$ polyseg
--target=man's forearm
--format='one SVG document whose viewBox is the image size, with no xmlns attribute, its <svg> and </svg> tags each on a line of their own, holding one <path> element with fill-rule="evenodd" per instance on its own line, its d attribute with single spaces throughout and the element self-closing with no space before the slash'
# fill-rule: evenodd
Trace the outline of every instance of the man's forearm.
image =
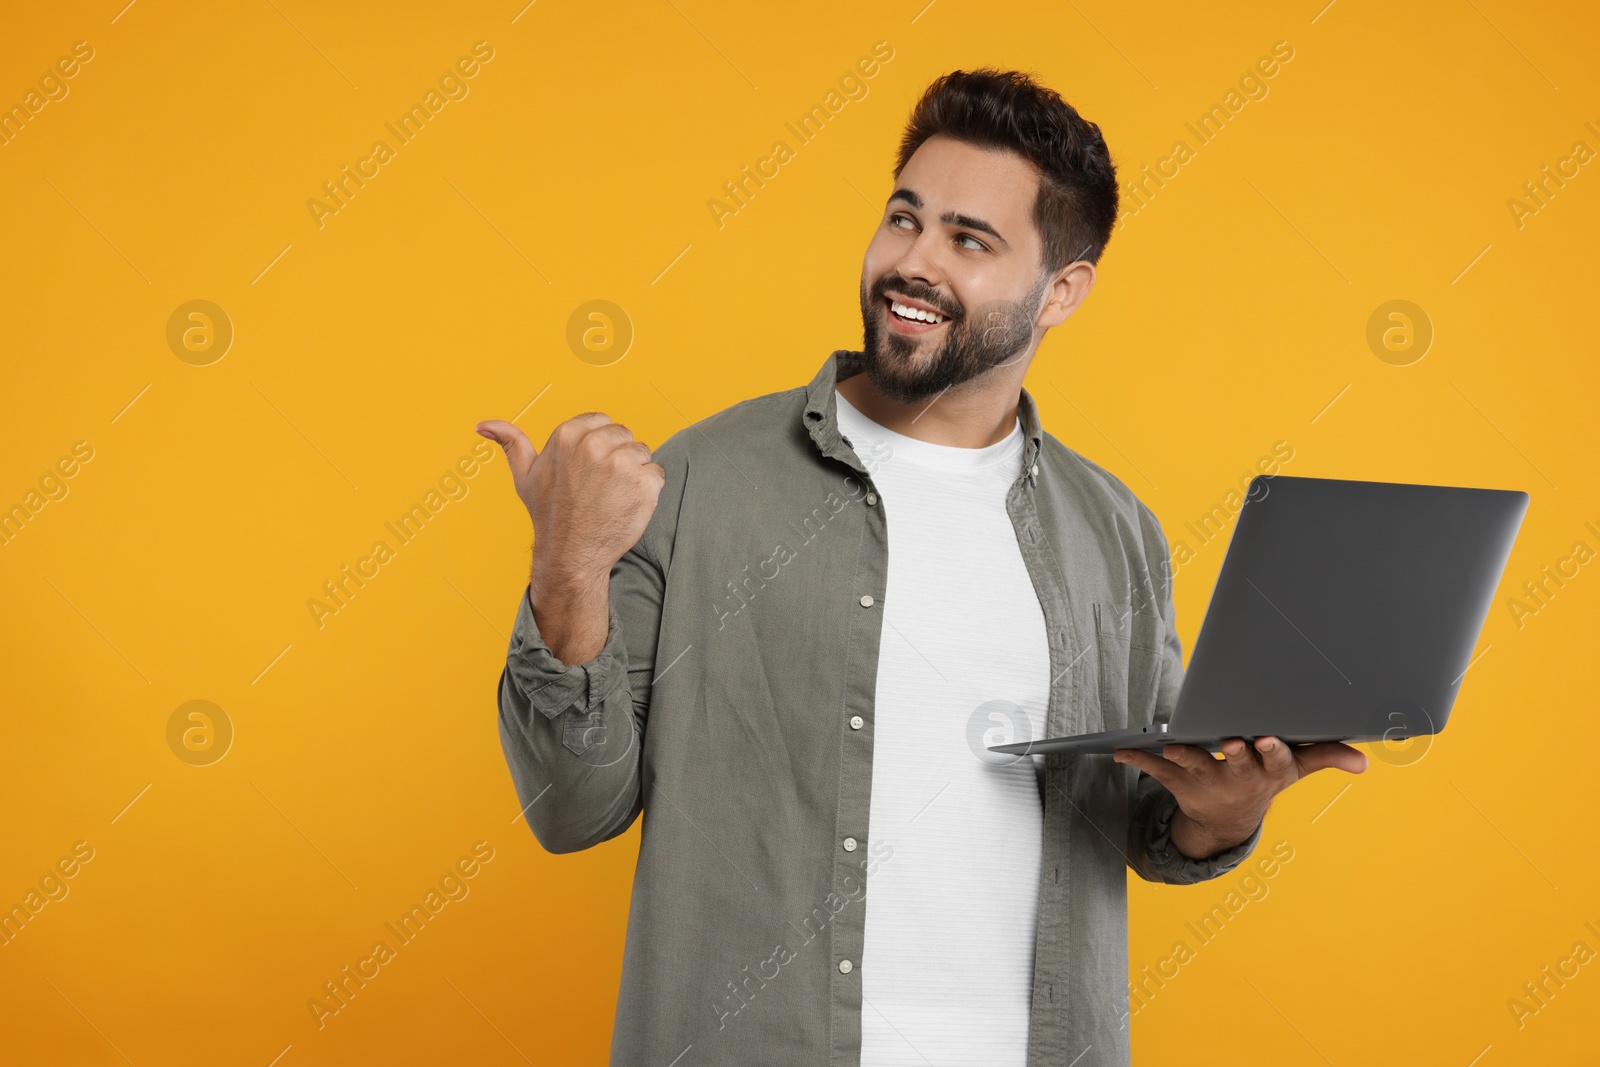
<svg viewBox="0 0 1600 1067">
<path fill-rule="evenodd" d="M 605 647 L 609 626 L 609 573 L 585 576 L 562 575 L 551 566 L 542 566 L 536 551 L 529 589 L 530 602 L 539 633 L 557 659 L 569 666 L 590 661 Z"/>
</svg>

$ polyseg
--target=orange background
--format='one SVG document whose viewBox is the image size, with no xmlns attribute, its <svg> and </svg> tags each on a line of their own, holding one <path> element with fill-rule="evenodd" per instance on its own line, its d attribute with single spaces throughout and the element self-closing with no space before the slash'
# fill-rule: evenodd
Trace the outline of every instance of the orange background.
<svg viewBox="0 0 1600 1067">
<path fill-rule="evenodd" d="M 1507 1002 L 1583 943 L 1599 951 L 1600 865 L 1590 844 L 1600 789 L 1564 724 L 1587 724 L 1600 579 L 1585 565 L 1519 626 L 1507 599 L 1582 542 L 1600 549 L 1592 306 L 1600 178 L 1586 161 L 1533 214 L 1507 205 L 1582 142 L 1600 150 L 1595 24 L 1585 5 L 1507 3 L 1189 5 L 834 3 L 775 13 L 711 0 L 601 4 L 202 4 L 113 1 L 11 11 L 0 39 L 0 104 L 18 103 L 81 40 L 94 54 L 0 151 L 5 388 L 0 391 L 0 506 L 18 505 L 81 440 L 93 453 L 0 551 L 5 679 L 0 904 L 19 903 L 78 841 L 94 853 L 0 953 L 0 1058 L 19 1063 L 600 1063 L 608 1048 L 638 828 L 585 854 L 547 856 L 523 824 L 496 734 L 495 690 L 526 569 L 530 530 L 498 452 L 320 628 L 307 604 L 470 453 L 478 419 L 514 417 L 539 443 L 569 415 L 603 409 L 651 444 L 741 399 L 806 383 L 832 348 L 858 346 L 860 259 L 888 192 L 893 151 L 912 102 L 936 74 L 984 64 L 1032 70 L 1102 127 L 1127 181 L 1186 141 L 1193 153 L 1115 233 L 1088 304 L 1045 341 L 1028 381 L 1048 431 L 1126 479 L 1178 540 L 1279 440 L 1294 448 L 1284 473 L 1527 489 L 1533 500 L 1450 727 L 1430 748 L 1383 754 L 1362 777 L 1319 773 L 1276 802 L 1263 838 L 1294 853 L 1201 948 L 1184 926 L 1226 899 L 1246 872 L 1189 888 L 1132 883 L 1130 971 L 1157 964 L 1184 938 L 1196 952 L 1132 1020 L 1138 1062 L 1549 1064 L 1583 1062 L 1600 1008 L 1600 963 L 1589 962 L 1519 1027 Z M 493 852 L 431 924 L 320 1029 L 307 1003 L 482 841 Z M 480 40 L 494 55 L 320 228 L 307 205 Z M 235 334 L 222 359 L 197 367 L 168 347 L 168 318 L 191 299 L 220 306 Z M 579 358 L 566 339 L 573 309 L 598 298 L 618 304 L 635 333 L 623 358 Z M 193 699 L 220 707 L 234 733 L 223 759 L 196 767 L 168 737 L 174 711 Z M 1420 359 L 1368 347 L 1368 317 L 1396 298 L 1420 306 L 1435 335 Z M 881 40 L 894 54 L 805 146 L 785 131 Z M 1282 40 L 1294 54 L 1206 145 L 1186 130 Z M 707 202 L 782 138 L 795 155 L 720 228 Z M 1224 551 L 1217 539 L 1179 570 L 1179 630 L 1191 644 Z"/>
</svg>

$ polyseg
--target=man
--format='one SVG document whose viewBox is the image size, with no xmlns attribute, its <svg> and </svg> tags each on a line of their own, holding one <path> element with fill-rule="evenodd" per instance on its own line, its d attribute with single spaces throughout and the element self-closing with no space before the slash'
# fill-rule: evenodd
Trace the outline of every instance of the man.
<svg viewBox="0 0 1600 1067">
<path fill-rule="evenodd" d="M 1154 515 L 1116 478 L 1043 432 L 1023 378 L 1045 332 L 1066 320 L 1088 295 L 1116 216 L 1116 174 L 1098 128 L 1025 75 L 984 69 L 939 78 L 917 104 L 898 153 L 895 189 L 867 248 L 860 284 L 864 351 L 832 353 L 808 386 L 747 400 L 676 433 L 654 452 L 602 413 L 584 413 L 556 426 L 542 452 L 503 420 L 478 428 L 505 448 L 537 539 L 499 690 L 501 742 L 530 827 L 550 852 L 582 850 L 620 834 L 645 812 L 611 1052 L 613 1065 L 1128 1064 L 1126 868 L 1153 882 L 1190 883 L 1228 872 L 1255 848 L 1272 795 L 1321 766 L 1361 772 L 1366 756 L 1342 743 L 1288 750 L 1273 738 L 1225 744 L 1225 760 L 1187 745 L 1156 753 L 998 757 L 987 744 L 1169 720 L 1183 673 L 1165 539 Z M 541 922 L 582 922 L 584 902 L 564 899 Z"/>
</svg>

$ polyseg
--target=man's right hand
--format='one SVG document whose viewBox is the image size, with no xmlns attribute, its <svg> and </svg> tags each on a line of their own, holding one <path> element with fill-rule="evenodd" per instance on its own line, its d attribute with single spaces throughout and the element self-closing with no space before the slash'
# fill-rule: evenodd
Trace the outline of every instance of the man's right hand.
<svg viewBox="0 0 1600 1067">
<path fill-rule="evenodd" d="M 602 412 L 580 414 L 556 426 L 542 451 L 537 451 L 520 428 L 503 420 L 485 420 L 476 426 L 477 433 L 498 443 L 506 453 L 517 493 L 528 510 L 536 533 L 532 580 L 535 589 L 575 589 L 606 583 L 612 566 L 640 539 L 652 515 L 665 481 L 665 469 L 652 461 L 650 449 Z"/>
</svg>

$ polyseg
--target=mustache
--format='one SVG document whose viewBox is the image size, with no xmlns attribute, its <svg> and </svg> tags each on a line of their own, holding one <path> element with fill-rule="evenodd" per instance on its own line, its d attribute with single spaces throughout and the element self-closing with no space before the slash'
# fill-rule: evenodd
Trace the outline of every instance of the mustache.
<svg viewBox="0 0 1600 1067">
<path fill-rule="evenodd" d="M 958 307 L 952 309 L 947 306 L 941 294 L 925 286 L 909 283 L 898 276 L 881 278 L 873 287 L 873 294 L 878 301 L 886 300 L 889 288 L 911 299 L 932 307 L 952 321 L 964 317 L 964 311 Z"/>
</svg>

